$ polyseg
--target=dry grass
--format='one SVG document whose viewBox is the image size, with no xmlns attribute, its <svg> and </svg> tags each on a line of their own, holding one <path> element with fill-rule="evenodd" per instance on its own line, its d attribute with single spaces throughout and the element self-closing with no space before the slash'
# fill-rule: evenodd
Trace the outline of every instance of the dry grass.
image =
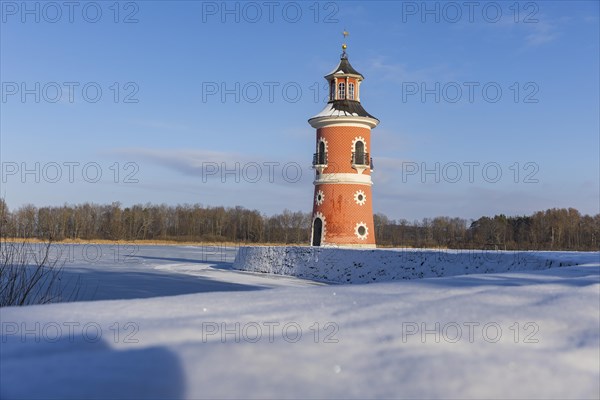
<svg viewBox="0 0 600 400">
<path fill-rule="evenodd" d="M 23 241 L 17 242 L 9 242 L 2 239 L 0 243 L 0 307 L 50 303 L 58 301 L 75 301 L 79 294 L 79 277 L 71 294 L 64 295 L 65 286 L 61 285 L 66 282 L 62 279 L 62 264 L 58 263 L 59 259 L 53 260 L 49 257 L 51 245 L 50 241 L 43 244 L 39 255 L 32 252 L 27 247 L 27 243 Z"/>
<path fill-rule="evenodd" d="M 183 246 L 187 245 L 192 246 L 225 246 L 229 247 L 250 246 L 287 246 L 291 245 L 296 246 L 307 246 L 307 244 L 264 243 L 225 242 L 180 241 L 170 240 L 127 240 L 83 239 L 65 239 L 58 241 L 54 240 L 53 243 L 68 244 L 103 244 L 138 245 L 161 246 L 165 245 L 176 246 Z M 4 241 L 8 242 L 31 243 L 47 243 L 47 240 L 32 238 L 3 238 Z"/>
</svg>

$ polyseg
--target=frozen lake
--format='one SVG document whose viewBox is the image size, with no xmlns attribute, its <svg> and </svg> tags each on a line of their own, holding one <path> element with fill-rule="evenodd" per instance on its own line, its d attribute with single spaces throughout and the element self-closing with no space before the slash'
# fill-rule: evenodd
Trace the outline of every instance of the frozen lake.
<svg viewBox="0 0 600 400">
<path fill-rule="evenodd" d="M 239 271 L 231 268 L 234 259 L 238 251 L 238 247 L 214 246 L 171 246 L 107 244 L 51 244 L 50 259 L 63 267 L 62 280 L 64 287 L 64 296 L 70 296 L 76 285 L 80 288 L 76 299 L 88 301 L 144 298 L 219 291 L 245 291 L 288 286 L 313 286 L 321 283 L 290 277 Z M 40 258 L 45 247 L 38 244 L 27 244 L 29 253 Z"/>
</svg>

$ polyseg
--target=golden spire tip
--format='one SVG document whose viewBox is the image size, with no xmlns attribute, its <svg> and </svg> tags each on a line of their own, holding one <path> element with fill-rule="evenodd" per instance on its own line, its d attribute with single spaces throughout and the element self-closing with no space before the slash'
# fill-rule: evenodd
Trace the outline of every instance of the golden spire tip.
<svg viewBox="0 0 600 400">
<path fill-rule="evenodd" d="M 344 37 L 344 40 L 348 35 L 349 37 L 349 35 L 348 31 L 344 29 L 343 33 L 342 33 Z M 344 52 L 345 55 L 345 49 L 346 51 L 347 47 L 346 43 L 344 43 L 342 44 L 342 48 Z"/>
</svg>

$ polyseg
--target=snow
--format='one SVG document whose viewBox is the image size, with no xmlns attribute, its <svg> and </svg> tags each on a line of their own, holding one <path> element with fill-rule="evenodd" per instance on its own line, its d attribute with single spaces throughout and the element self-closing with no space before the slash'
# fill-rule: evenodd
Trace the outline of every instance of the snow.
<svg viewBox="0 0 600 400">
<path fill-rule="evenodd" d="M 579 264 L 534 271 L 462 275 L 356 285 L 325 285 L 295 278 L 234 271 L 230 267 L 235 248 L 142 247 L 122 259 L 104 255 L 94 262 L 85 262 L 76 257 L 65 265 L 65 271 L 83 274 L 88 283 L 96 283 L 103 298 L 109 298 L 114 284 L 114 300 L 92 301 L 1 309 L 0 398 L 381 398 L 600 398 L 600 264 L 597 253 L 557 253 L 551 257 Z M 189 285 L 182 292 L 199 292 L 175 295 L 185 279 Z M 141 277 L 145 290 L 138 288 Z"/>
<path fill-rule="evenodd" d="M 240 248 L 232 267 L 239 270 L 295 276 L 306 279 L 340 283 L 365 283 L 429 277 L 437 277 L 479 273 L 502 272 L 525 270 L 538 270 L 553 267 L 598 262 L 600 258 L 599 253 L 581 252 L 516 251 L 504 251 L 412 249 L 377 249 L 324 247 L 276 246 L 254 246 Z"/>
<path fill-rule="evenodd" d="M 344 116 L 358 116 L 358 114 L 356 113 L 351 113 L 333 108 L 332 103 L 328 103 L 322 111 L 316 115 L 311 118 L 312 119 L 322 117 L 329 117 L 333 116 L 337 117 Z"/>
</svg>

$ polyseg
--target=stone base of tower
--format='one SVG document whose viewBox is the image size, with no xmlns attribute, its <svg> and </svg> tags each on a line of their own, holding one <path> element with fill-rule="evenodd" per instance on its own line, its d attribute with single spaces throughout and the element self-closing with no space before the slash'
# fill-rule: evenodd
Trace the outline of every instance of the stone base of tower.
<svg viewBox="0 0 600 400">
<path fill-rule="evenodd" d="M 233 265 L 234 269 L 256 272 L 293 276 L 318 281 L 342 283 L 365 283 L 483 273 L 514 272 L 524 270 L 540 270 L 553 267 L 575 265 L 581 262 L 581 255 L 575 254 L 571 257 L 550 252 L 523 251 L 449 250 L 419 249 L 400 248 L 396 249 L 361 249 L 326 247 L 290 246 L 250 246 L 240 248 Z"/>
</svg>

